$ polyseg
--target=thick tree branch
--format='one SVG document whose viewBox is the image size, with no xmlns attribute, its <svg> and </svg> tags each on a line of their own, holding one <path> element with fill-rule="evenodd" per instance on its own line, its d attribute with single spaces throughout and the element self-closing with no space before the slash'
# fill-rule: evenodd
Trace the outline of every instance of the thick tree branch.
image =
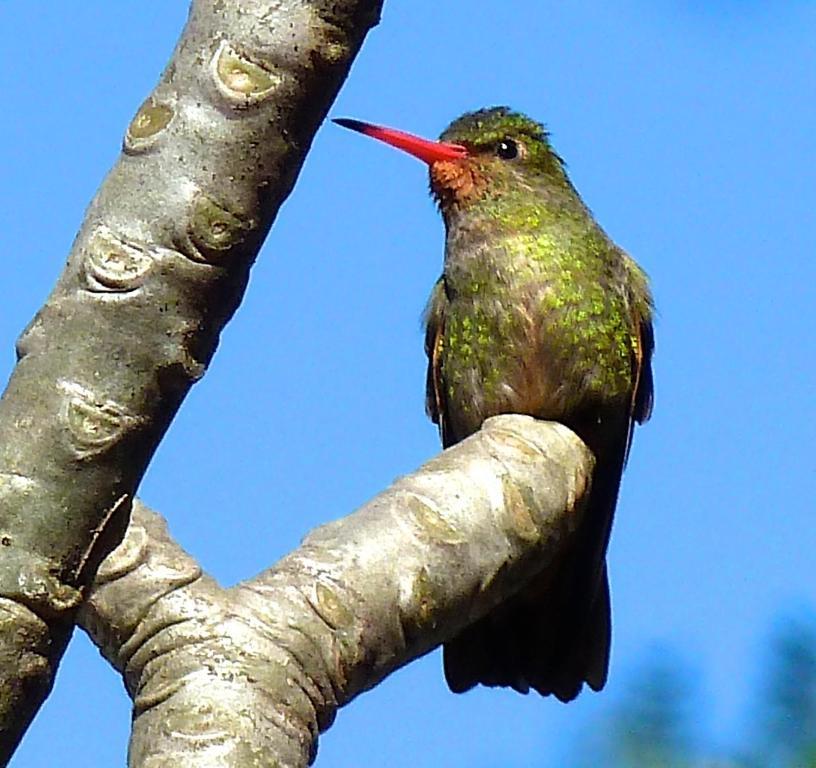
<svg viewBox="0 0 816 768">
<path fill-rule="evenodd" d="M 72 628 L 74 613 L 99 560 L 119 541 L 127 523 L 130 502 L 150 458 L 190 386 L 204 374 L 223 327 L 241 299 L 250 266 L 281 203 L 291 189 L 313 137 L 366 34 L 377 19 L 382 0 L 195 0 L 181 39 L 155 91 L 140 108 L 126 132 L 123 153 L 92 203 L 56 287 L 18 342 L 19 361 L 0 406 L 0 765 L 5 763 L 47 692 Z"/>
<path fill-rule="evenodd" d="M 109 660 L 123 673 L 136 712 L 130 752 L 130 768 L 183 765 L 192 767 L 273 765 L 288 768 L 305 767 L 316 754 L 317 734 L 330 725 L 339 707 L 401 666 L 447 640 L 556 561 L 578 520 L 592 465 L 591 453 L 563 426 L 520 416 L 501 416 L 488 421 L 480 433 L 446 451 L 413 474 L 402 478 L 351 516 L 312 531 L 300 547 L 266 572 L 229 590 L 221 590 L 169 537 L 161 518 L 137 503 L 126 540 L 103 564 L 79 619 Z"/>
</svg>

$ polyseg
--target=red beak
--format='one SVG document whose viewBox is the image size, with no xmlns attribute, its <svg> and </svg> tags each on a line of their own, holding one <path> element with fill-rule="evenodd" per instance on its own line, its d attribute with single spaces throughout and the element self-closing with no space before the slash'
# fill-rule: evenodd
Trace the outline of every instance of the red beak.
<svg viewBox="0 0 816 768">
<path fill-rule="evenodd" d="M 469 153 L 466 147 L 456 144 L 429 140 L 398 130 L 347 118 L 332 119 L 334 123 L 376 139 L 408 153 L 430 165 L 438 161 L 449 161 L 467 157 Z"/>
</svg>

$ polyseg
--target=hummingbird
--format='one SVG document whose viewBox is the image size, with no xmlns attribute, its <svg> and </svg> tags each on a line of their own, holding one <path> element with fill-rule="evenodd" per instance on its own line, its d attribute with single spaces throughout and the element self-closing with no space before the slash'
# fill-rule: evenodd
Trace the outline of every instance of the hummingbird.
<svg viewBox="0 0 816 768">
<path fill-rule="evenodd" d="M 475 432 L 488 417 L 511 412 L 559 422 L 573 430 L 593 452 L 595 464 L 584 514 L 557 564 L 443 645 L 443 664 L 447 683 L 453 692 L 463 692 L 479 684 L 510 687 L 524 694 L 532 689 L 567 703 L 578 695 L 585 683 L 596 692 L 603 688 L 608 676 L 611 636 L 611 615 L 606 553 L 622 475 L 636 423 L 645 423 L 653 408 L 653 302 L 646 274 L 600 227 L 574 187 L 544 125 L 506 107 L 494 107 L 467 113 L 453 121 L 436 141 L 359 120 L 338 119 L 334 122 L 407 152 L 428 165 L 431 189 L 445 224 L 444 266 L 424 313 L 427 358 L 426 409 L 447 448 Z"/>
</svg>

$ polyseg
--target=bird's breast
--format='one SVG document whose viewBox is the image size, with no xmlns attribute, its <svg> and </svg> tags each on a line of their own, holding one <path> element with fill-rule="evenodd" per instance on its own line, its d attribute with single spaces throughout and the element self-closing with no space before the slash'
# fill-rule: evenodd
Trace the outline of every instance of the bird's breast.
<svg viewBox="0 0 816 768">
<path fill-rule="evenodd" d="M 478 429 L 485 418 L 501 413 L 521 413 L 562 421 L 591 402 L 614 404 L 631 396 L 632 380 L 632 321 L 624 295 L 602 260 L 556 248 L 557 243 L 542 243 L 541 239 L 518 237 L 498 243 L 481 243 L 464 254 L 448 254 L 445 269 L 445 284 L 448 297 L 441 358 L 441 376 L 449 413 L 449 421 L 458 440 Z"/>
</svg>

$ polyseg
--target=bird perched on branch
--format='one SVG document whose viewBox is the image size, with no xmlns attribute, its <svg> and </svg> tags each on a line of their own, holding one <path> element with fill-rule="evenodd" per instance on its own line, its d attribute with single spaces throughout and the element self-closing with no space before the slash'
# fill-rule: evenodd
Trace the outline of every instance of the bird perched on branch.
<svg viewBox="0 0 816 768">
<path fill-rule="evenodd" d="M 648 420 L 653 403 L 652 354 L 652 299 L 644 272 L 599 226 L 571 183 L 544 127 L 522 114 L 500 106 L 466 114 L 452 122 L 436 142 L 392 129 L 345 118 L 335 122 L 408 152 L 429 165 L 431 191 L 439 205 L 446 228 L 444 270 L 432 293 L 426 313 L 427 408 L 446 448 L 478 430 L 486 417 L 514 412 L 563 423 L 579 435 L 596 457 L 590 495 L 580 527 L 572 536 L 561 562 L 444 646 L 444 669 L 450 689 L 460 693 L 476 685 L 508 686 L 525 693 L 530 689 L 568 701 L 578 695 L 584 682 L 597 692 L 607 680 L 611 631 L 609 590 L 605 557 L 622 474 L 635 424 Z"/>
</svg>

